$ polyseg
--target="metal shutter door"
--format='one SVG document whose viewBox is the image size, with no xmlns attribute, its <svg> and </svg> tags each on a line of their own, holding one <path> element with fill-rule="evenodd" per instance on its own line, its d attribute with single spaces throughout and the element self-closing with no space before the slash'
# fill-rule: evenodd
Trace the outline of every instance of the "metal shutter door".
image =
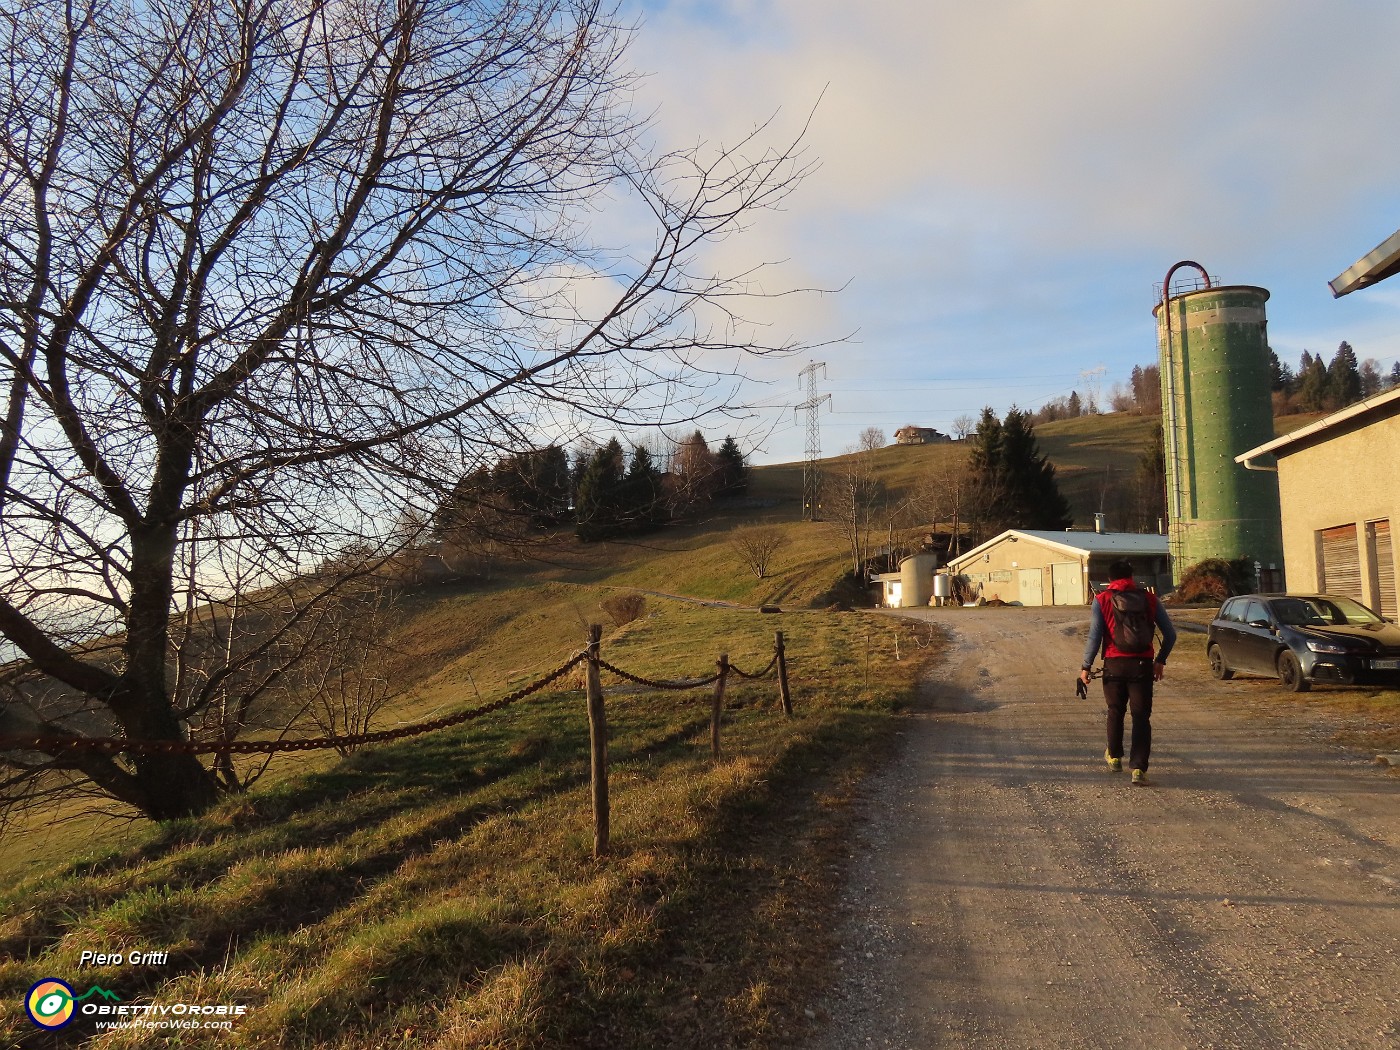
<svg viewBox="0 0 1400 1050">
<path fill-rule="evenodd" d="M 1378 612 L 1384 617 L 1392 619 L 1397 618 L 1397 597 L 1394 558 L 1390 520 L 1385 519 L 1367 524 L 1376 577 Z"/>
<path fill-rule="evenodd" d="M 1359 552 L 1356 525 L 1351 524 L 1321 531 L 1323 573 L 1322 588 L 1326 593 L 1351 597 L 1359 601 L 1363 600 L 1362 594 Z"/>
</svg>

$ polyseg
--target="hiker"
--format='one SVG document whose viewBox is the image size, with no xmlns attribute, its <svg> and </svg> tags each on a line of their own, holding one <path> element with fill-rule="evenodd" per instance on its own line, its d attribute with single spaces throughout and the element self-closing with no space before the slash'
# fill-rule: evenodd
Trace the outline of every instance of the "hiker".
<svg viewBox="0 0 1400 1050">
<path fill-rule="evenodd" d="M 1131 709 L 1132 721 L 1130 761 L 1133 785 L 1146 785 L 1151 743 L 1151 714 L 1154 682 L 1163 679 L 1166 660 L 1176 640 L 1176 632 L 1156 595 L 1135 586 L 1132 562 L 1122 558 L 1109 565 L 1110 584 L 1096 596 L 1091 604 L 1090 632 L 1082 660 L 1081 681 L 1087 686 L 1096 655 L 1103 653 L 1103 688 L 1107 709 L 1107 748 L 1104 756 L 1110 771 L 1121 772 L 1125 713 Z M 1153 641 L 1154 627 L 1161 631 L 1161 649 L 1154 656 Z"/>
</svg>

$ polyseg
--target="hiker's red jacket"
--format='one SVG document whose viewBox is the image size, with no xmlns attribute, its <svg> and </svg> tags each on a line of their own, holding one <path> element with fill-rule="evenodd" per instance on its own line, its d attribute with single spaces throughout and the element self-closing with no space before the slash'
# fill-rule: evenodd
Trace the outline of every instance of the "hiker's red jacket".
<svg viewBox="0 0 1400 1050">
<path fill-rule="evenodd" d="M 1105 590 L 1096 595 L 1091 608 L 1091 629 L 1082 664 L 1086 669 L 1092 666 L 1101 649 L 1105 658 L 1122 657 L 1153 659 L 1154 653 L 1152 647 L 1140 652 L 1124 653 L 1113 644 L 1114 613 L 1111 600 L 1114 592 L 1136 587 L 1131 578 L 1112 581 Z M 1156 661 L 1164 664 L 1176 640 L 1176 632 L 1155 594 L 1147 593 L 1149 614 L 1162 635 L 1161 649 L 1156 653 Z"/>
</svg>

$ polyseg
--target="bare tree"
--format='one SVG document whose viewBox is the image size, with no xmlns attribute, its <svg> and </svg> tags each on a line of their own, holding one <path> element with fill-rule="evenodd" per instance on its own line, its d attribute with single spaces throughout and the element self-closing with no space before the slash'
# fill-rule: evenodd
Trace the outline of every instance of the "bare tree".
<svg viewBox="0 0 1400 1050">
<path fill-rule="evenodd" d="M 757 524 L 737 527 L 731 532 L 729 542 L 744 566 L 760 580 L 766 577 L 773 558 L 789 541 L 786 532 L 775 524 Z"/>
<path fill-rule="evenodd" d="M 965 439 L 975 431 L 978 422 L 973 416 L 966 414 L 961 414 L 953 420 L 952 426 L 955 439 L 960 441 Z"/>
<path fill-rule="evenodd" d="M 612 426 L 692 421 L 731 392 L 696 369 L 711 349 L 785 350 L 753 343 L 732 312 L 754 277 L 706 271 L 701 250 L 783 199 L 803 170 L 797 151 L 757 144 L 654 155 L 640 146 L 620 59 L 626 36 L 597 0 L 234 0 L 38 0 L 0 10 L 0 32 L 10 59 L 0 80 L 5 136 L 0 162 L 0 351 L 9 384 L 0 441 L 0 631 L 20 657 L 6 679 L 18 721 L 56 735 L 111 734 L 173 742 L 203 733 L 212 708 L 266 693 L 306 651 L 302 626 L 414 536 L 387 523 L 428 522 L 456 479 L 535 436 L 606 417 Z M 192 755 L 105 756 L 57 750 L 8 752 L 14 790 L 48 776 L 80 780 L 158 820 L 202 811 L 225 784 Z M 589 238 L 597 200 L 625 196 L 653 221 L 654 240 L 608 255 Z"/>
<path fill-rule="evenodd" d="M 865 428 L 860 432 L 856 446 L 862 451 L 873 451 L 884 447 L 887 443 L 885 432 L 879 427 L 870 426 Z"/>
<path fill-rule="evenodd" d="M 852 575 L 861 575 L 871 555 L 873 537 L 878 528 L 881 507 L 885 500 L 884 486 L 873 476 L 870 452 L 851 451 L 822 473 L 823 509 L 830 526 L 841 538 L 851 558 Z"/>
</svg>

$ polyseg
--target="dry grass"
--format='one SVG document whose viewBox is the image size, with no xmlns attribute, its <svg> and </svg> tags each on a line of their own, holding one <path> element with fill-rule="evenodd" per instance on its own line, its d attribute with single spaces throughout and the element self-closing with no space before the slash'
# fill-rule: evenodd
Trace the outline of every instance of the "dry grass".
<svg viewBox="0 0 1400 1050">
<path fill-rule="evenodd" d="M 707 693 L 611 692 L 613 854 L 593 861 L 587 785 L 587 726 L 578 692 L 557 692 L 464 727 L 369 751 L 228 803 L 205 818 L 144 830 L 128 848 L 75 862 L 0 897 L 0 1033 L 16 1041 L 30 1031 L 19 1004 L 32 981 L 50 974 L 99 983 L 131 1002 L 240 1002 L 251 1008 L 234 1033 L 186 1033 L 181 1045 L 331 1047 L 644 1047 L 664 1030 L 668 1046 L 785 1046 L 803 1031 L 802 1009 L 828 955 L 822 916 L 832 905 L 853 788 L 882 757 L 918 667 L 908 642 L 895 662 L 890 622 L 856 614 L 808 613 L 777 618 L 656 599 L 648 615 L 610 633 L 605 657 L 655 677 L 704 674 L 722 649 L 748 670 L 766 663 L 776 625 L 786 631 L 797 715 L 789 721 L 777 713 L 774 682 L 731 682 L 725 718 L 725 758 L 714 763 L 708 751 Z M 447 660 L 430 678 L 443 691 L 464 660 L 480 661 L 483 677 L 511 681 L 503 655 L 532 641 L 539 658 L 578 639 L 568 611 L 583 594 L 550 586 L 546 608 L 517 612 L 465 656 Z M 167 967 L 76 969 L 82 949 L 168 948 Z M 430 662 L 453 646 L 427 631 L 427 617 L 403 639 Z M 463 631 L 496 615 L 459 595 L 448 618 Z M 169 1046 L 170 1034 L 132 1031 L 93 1044 L 107 1047 Z"/>
</svg>

